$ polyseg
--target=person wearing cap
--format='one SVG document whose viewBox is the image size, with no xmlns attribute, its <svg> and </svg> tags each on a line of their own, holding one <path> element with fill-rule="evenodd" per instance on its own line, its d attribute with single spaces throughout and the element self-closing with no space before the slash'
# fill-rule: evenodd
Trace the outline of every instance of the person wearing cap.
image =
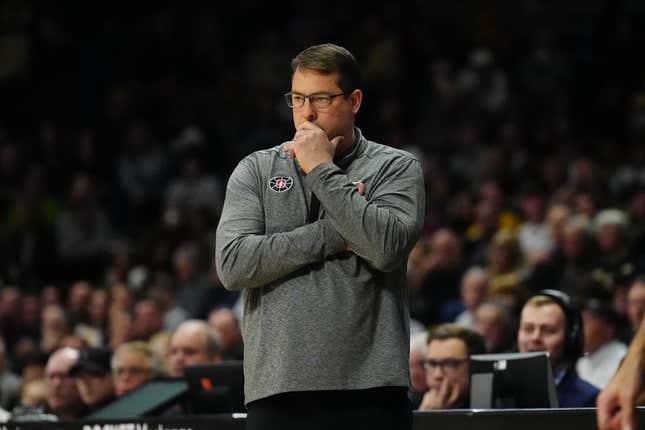
<svg viewBox="0 0 645 430">
<path fill-rule="evenodd" d="M 623 211 L 616 209 L 605 209 L 597 214 L 594 220 L 594 234 L 599 250 L 599 263 L 593 273 L 596 278 L 604 278 L 608 286 L 613 289 L 626 288 L 636 275 L 639 267 L 637 260 L 630 253 L 629 220 Z"/>
<path fill-rule="evenodd" d="M 605 388 L 611 380 L 627 351 L 627 346 L 616 338 L 616 331 L 619 317 L 609 303 L 605 303 L 597 299 L 589 299 L 584 305 L 582 312 L 585 355 L 578 360 L 576 367 L 578 373 L 581 378 L 600 388 Z"/>
<path fill-rule="evenodd" d="M 91 412 L 101 408 L 115 399 L 115 393 L 111 368 L 111 352 L 109 349 L 96 347 L 88 347 L 82 349 L 77 363 L 71 368 L 71 374 L 75 377 L 76 385 L 82 401 L 88 408 Z"/>
</svg>

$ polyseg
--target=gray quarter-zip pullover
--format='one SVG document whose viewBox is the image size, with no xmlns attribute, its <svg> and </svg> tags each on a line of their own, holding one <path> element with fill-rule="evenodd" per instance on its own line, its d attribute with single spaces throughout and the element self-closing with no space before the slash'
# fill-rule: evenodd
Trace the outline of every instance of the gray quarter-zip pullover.
<svg viewBox="0 0 645 430">
<path fill-rule="evenodd" d="M 424 186 L 420 163 L 409 153 L 369 141 L 356 129 L 356 143 L 352 152 L 336 164 L 320 164 L 307 175 L 278 147 L 253 153 L 242 160 L 229 179 L 224 207 L 217 231 L 216 246 L 217 271 L 225 287 L 232 290 L 244 289 L 244 317 L 242 323 L 244 345 L 245 403 L 280 393 L 296 391 L 361 389 L 388 386 L 409 386 L 409 315 L 405 277 L 407 256 L 418 238 L 424 218 Z M 365 195 L 359 194 L 354 183 L 360 181 L 366 185 Z"/>
</svg>

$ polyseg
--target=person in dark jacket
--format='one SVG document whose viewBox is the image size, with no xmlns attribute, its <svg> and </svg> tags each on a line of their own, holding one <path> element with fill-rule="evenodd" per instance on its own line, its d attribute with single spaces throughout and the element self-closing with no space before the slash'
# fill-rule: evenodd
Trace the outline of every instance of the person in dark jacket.
<svg viewBox="0 0 645 430">
<path fill-rule="evenodd" d="M 588 407 L 593 407 L 599 393 L 598 389 L 578 376 L 575 367 L 577 361 L 583 354 L 583 336 L 582 319 L 579 311 L 574 307 L 569 296 L 558 290 L 542 290 L 527 301 L 522 310 L 517 339 L 519 352 L 547 351 L 553 368 L 559 407 L 565 408 Z"/>
</svg>

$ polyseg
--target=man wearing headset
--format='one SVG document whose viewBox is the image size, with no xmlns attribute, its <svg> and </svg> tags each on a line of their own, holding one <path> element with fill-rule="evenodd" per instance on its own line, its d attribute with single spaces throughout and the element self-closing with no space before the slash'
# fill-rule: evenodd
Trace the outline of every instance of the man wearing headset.
<svg viewBox="0 0 645 430">
<path fill-rule="evenodd" d="M 596 387 L 581 379 L 576 373 L 575 366 L 578 358 L 582 355 L 583 349 L 582 320 L 579 312 L 573 305 L 568 295 L 558 290 L 542 290 L 527 301 L 522 310 L 517 339 L 519 352 L 548 351 L 553 369 L 559 406 L 563 408 L 586 407 L 593 407 L 599 391 Z"/>
</svg>

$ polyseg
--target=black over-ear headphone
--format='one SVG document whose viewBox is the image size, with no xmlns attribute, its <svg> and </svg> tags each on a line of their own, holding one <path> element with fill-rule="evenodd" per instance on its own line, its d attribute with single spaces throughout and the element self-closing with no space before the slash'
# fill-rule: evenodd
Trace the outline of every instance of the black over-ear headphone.
<svg viewBox="0 0 645 430">
<path fill-rule="evenodd" d="M 537 292 L 533 296 L 545 296 L 551 299 L 561 307 L 565 315 L 567 327 L 566 341 L 564 347 L 564 359 L 569 362 L 569 365 L 575 365 L 576 361 L 583 355 L 584 349 L 584 338 L 582 318 L 580 312 L 571 300 L 570 296 L 560 290 L 550 289 L 545 289 Z"/>
</svg>

